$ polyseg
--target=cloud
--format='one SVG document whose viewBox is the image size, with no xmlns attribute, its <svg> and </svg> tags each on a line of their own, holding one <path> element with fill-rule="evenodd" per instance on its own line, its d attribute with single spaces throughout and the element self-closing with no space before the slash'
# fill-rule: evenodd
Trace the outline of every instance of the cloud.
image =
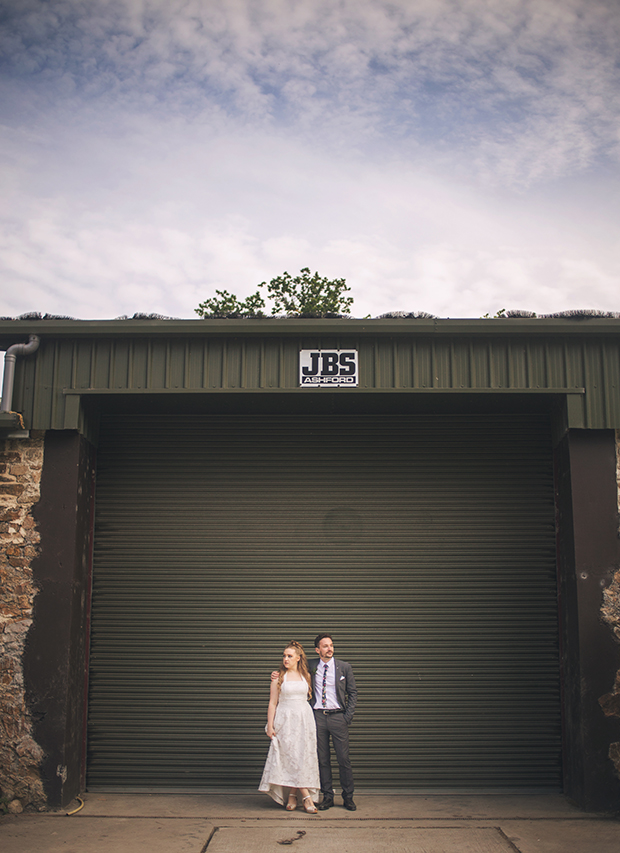
<svg viewBox="0 0 620 853">
<path fill-rule="evenodd" d="M 4 284 L 0 312 L 11 315 L 33 310 L 85 317 L 107 317 L 139 311 L 191 317 L 195 306 L 219 287 L 245 296 L 271 276 L 309 266 L 330 277 L 346 277 L 355 295 L 354 313 L 361 316 L 393 310 L 424 310 L 444 316 L 475 316 L 504 307 L 547 311 L 581 307 L 616 309 L 620 279 L 615 224 L 618 220 L 617 163 L 620 93 L 616 57 L 620 20 L 615 4 L 591 0 L 416 0 L 317 0 L 311 3 L 289 0 L 22 0 L 7 7 L 1 38 L 2 166 L 0 261 Z"/>
<path fill-rule="evenodd" d="M 46 197 L 8 195 L 3 199 L 5 228 L 0 239 L 0 266 L 5 284 L 1 313 L 10 315 L 36 310 L 86 317 L 109 317 L 141 311 L 191 318 L 194 308 L 218 287 L 245 296 L 283 269 L 294 272 L 307 265 L 330 277 L 345 277 L 352 286 L 357 317 L 392 310 L 425 310 L 443 316 L 477 316 L 504 306 L 544 312 L 577 307 L 616 309 L 620 272 L 612 227 L 608 238 L 592 243 L 597 219 L 610 214 L 609 202 L 593 189 L 580 196 L 580 214 L 590 221 L 590 234 L 562 200 L 514 198 L 508 193 L 490 195 L 454 179 L 400 162 L 377 163 L 309 150 L 296 141 L 259 133 L 206 140 L 196 128 L 193 136 L 177 128 L 155 141 L 156 124 L 133 137 L 100 147 L 99 138 L 75 140 L 79 151 L 41 149 L 37 166 L 48 176 Z M 64 181 L 68 167 L 75 183 L 68 192 Z M 118 160 L 123 160 L 120 176 L 114 171 Z M 29 173 L 32 165 L 27 159 L 22 166 Z"/>
<path fill-rule="evenodd" d="M 207 123 L 231 120 L 245 127 L 288 133 L 326 145 L 365 147 L 388 143 L 412 156 L 419 145 L 426 155 L 439 144 L 444 155 L 472 168 L 486 180 L 525 185 L 587 167 L 616 149 L 620 105 L 619 70 L 615 60 L 620 24 L 615 5 L 593 0 L 510 0 L 493 5 L 483 0 L 442 0 L 386 2 L 379 0 L 318 0 L 312 3 L 276 0 L 257 3 L 247 0 L 59 0 L 25 0 L 13 6 L 2 47 L 9 74 L 46 90 L 50 98 L 73 111 L 81 101 L 119 110 L 160 111 Z"/>
</svg>

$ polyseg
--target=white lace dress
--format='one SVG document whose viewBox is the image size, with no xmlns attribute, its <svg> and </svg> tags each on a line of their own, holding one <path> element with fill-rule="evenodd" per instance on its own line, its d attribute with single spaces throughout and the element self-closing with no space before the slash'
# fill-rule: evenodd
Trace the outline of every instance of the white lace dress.
<svg viewBox="0 0 620 853">
<path fill-rule="evenodd" d="M 268 793 L 274 800 L 283 805 L 288 798 L 290 788 L 307 788 L 314 801 L 318 801 L 320 786 L 316 739 L 316 728 L 313 711 L 308 703 L 308 689 L 305 679 L 297 681 L 287 681 L 287 672 L 282 683 L 274 721 L 275 734 L 271 741 L 267 758 L 259 787 L 259 791 Z"/>
</svg>

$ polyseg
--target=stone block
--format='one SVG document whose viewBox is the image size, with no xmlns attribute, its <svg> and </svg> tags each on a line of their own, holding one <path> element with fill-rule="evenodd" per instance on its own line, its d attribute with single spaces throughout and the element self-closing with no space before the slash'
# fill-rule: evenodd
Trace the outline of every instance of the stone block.
<svg viewBox="0 0 620 853">
<path fill-rule="evenodd" d="M 620 717 L 620 693 L 609 693 L 599 698 L 599 703 L 605 715 L 610 716 Z"/>
<path fill-rule="evenodd" d="M 44 754 L 42 748 L 28 735 L 25 736 L 21 738 L 14 748 L 16 753 L 21 757 L 28 756 L 35 764 L 42 760 Z"/>
<path fill-rule="evenodd" d="M 0 483 L 0 495 L 9 496 L 13 496 L 18 497 L 22 495 L 24 491 L 24 486 L 20 484 L 14 483 Z"/>
<path fill-rule="evenodd" d="M 38 531 L 34 529 L 30 531 L 20 530 L 20 534 L 24 540 L 31 544 L 40 542 L 40 535 Z"/>
<path fill-rule="evenodd" d="M 19 635 L 25 639 L 25 635 L 31 627 L 32 623 L 32 619 L 24 619 L 17 622 L 12 623 L 6 627 L 6 633 L 11 633 L 15 635 Z"/>
<path fill-rule="evenodd" d="M 43 457 L 43 442 L 40 442 L 38 446 L 25 449 L 22 458 L 34 464 L 29 465 L 30 470 L 37 465 L 42 465 Z"/>
<path fill-rule="evenodd" d="M 12 509 L 8 509 L 0 510 L 0 522 L 12 522 L 17 520 L 23 515 L 23 511 L 18 509 L 10 508 Z"/>
</svg>

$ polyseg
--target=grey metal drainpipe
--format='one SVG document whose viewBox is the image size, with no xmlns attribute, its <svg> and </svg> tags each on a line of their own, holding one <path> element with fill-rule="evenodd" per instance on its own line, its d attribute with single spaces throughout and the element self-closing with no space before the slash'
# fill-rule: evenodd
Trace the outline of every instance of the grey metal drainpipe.
<svg viewBox="0 0 620 853">
<path fill-rule="evenodd" d="M 2 391 L 2 398 L 0 406 L 0 412 L 11 412 L 14 382 L 15 368 L 15 363 L 18 356 L 24 356 L 36 352 L 39 347 L 40 341 L 38 336 L 31 334 L 28 343 L 21 343 L 10 346 L 5 353 L 4 366 L 4 373 Z"/>
</svg>

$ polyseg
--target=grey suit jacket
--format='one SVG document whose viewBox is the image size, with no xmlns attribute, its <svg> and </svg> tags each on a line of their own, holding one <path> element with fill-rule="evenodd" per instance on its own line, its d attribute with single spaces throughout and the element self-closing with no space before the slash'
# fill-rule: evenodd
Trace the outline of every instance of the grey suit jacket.
<svg viewBox="0 0 620 853">
<path fill-rule="evenodd" d="M 349 663 L 334 658 L 336 682 L 336 690 L 338 702 L 344 710 L 344 718 L 347 724 L 351 724 L 357 702 L 357 690 L 352 668 Z M 312 678 L 313 693 L 312 706 L 315 704 L 314 692 L 317 669 L 320 663 L 320 659 L 314 659 L 309 661 L 309 665 Z"/>
</svg>

